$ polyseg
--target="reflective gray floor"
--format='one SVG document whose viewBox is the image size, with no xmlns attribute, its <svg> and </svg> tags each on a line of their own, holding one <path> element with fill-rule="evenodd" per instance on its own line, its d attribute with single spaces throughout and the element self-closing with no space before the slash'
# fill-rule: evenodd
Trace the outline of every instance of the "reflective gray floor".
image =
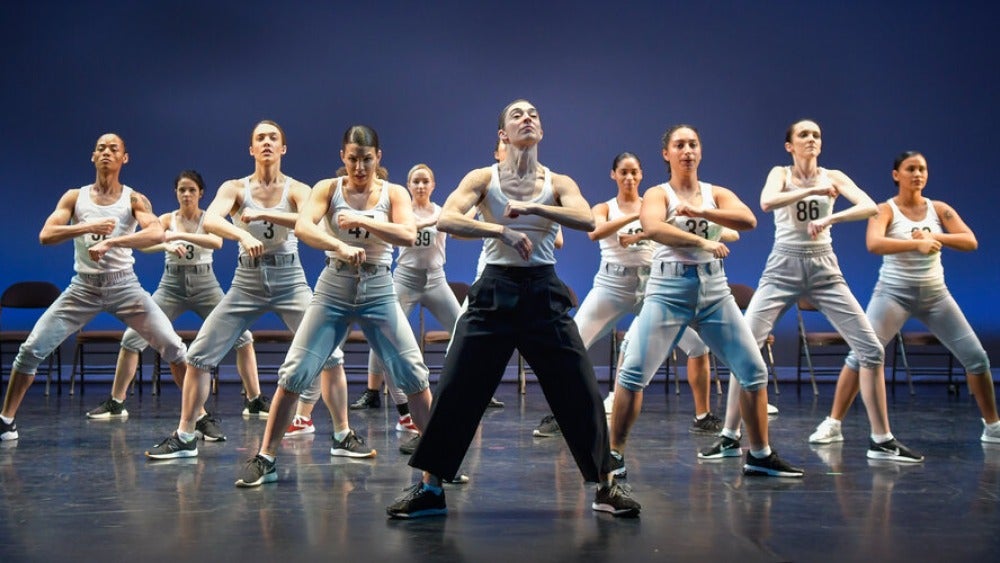
<svg viewBox="0 0 1000 563">
<path fill-rule="evenodd" d="M 85 395 L 45 397 L 36 384 L 17 419 L 22 439 L 0 449 L 0 561 L 98 560 L 263 560 L 466 561 L 629 561 L 652 560 L 693 561 L 994 561 L 1000 545 L 1000 445 L 981 445 L 979 413 L 966 393 L 953 398 L 943 385 L 924 385 L 911 397 L 901 387 L 890 399 L 890 415 L 897 438 L 928 456 L 925 464 L 870 466 L 865 457 L 868 429 L 859 403 L 844 424 L 845 444 L 810 448 L 805 439 L 827 412 L 834 389 L 824 385 L 818 398 L 789 384 L 776 399 L 782 413 L 771 421 L 771 443 L 783 456 L 808 470 L 802 481 L 742 477 L 737 458 L 712 463 L 698 462 L 694 452 L 712 439 L 689 434 L 691 400 L 686 388 L 679 396 L 656 385 L 649 391 L 627 455 L 630 487 L 643 505 L 641 519 L 620 520 L 590 511 L 593 489 L 583 483 L 561 438 L 534 439 L 530 432 L 547 408 L 537 385 L 522 398 L 506 383 L 497 392 L 508 407 L 488 412 L 464 466 L 473 482 L 447 488 L 448 517 L 414 522 L 387 521 L 383 510 L 415 476 L 399 452 L 393 407 L 352 413 L 352 424 L 380 453 L 373 461 L 354 461 L 328 456 L 330 423 L 324 409 L 314 438 L 287 439 L 278 459 L 279 482 L 251 491 L 232 486 L 241 461 L 256 452 L 265 422 L 241 419 L 238 386 L 225 385 L 209 405 L 220 412 L 229 441 L 200 446 L 201 457 L 176 463 L 145 461 L 141 452 L 175 428 L 179 402 L 178 390 L 165 387 L 163 396 L 133 396 L 126 405 L 132 416 L 125 422 L 88 421 L 82 414 L 105 397 L 107 384 L 88 384 Z"/>
</svg>

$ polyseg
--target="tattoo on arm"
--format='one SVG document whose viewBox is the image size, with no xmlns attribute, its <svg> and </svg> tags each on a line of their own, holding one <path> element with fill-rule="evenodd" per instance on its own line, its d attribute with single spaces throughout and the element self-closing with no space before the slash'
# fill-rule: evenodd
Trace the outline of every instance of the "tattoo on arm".
<svg viewBox="0 0 1000 563">
<path fill-rule="evenodd" d="M 947 220 L 952 220 L 954 216 L 953 212 L 950 209 L 945 211 L 944 218 Z"/>
<path fill-rule="evenodd" d="M 137 193 L 133 192 L 131 199 L 133 206 L 137 202 L 141 205 L 142 209 L 147 212 L 152 212 L 151 204 L 149 200 L 144 195 Z"/>
</svg>

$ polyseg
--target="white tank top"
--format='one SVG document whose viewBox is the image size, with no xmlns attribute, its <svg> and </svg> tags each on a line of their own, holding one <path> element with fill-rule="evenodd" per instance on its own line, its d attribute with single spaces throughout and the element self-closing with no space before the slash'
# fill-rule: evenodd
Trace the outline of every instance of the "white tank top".
<svg viewBox="0 0 1000 563">
<path fill-rule="evenodd" d="M 114 230 L 110 235 L 102 235 L 87 233 L 74 238 L 74 270 L 79 273 L 88 274 L 96 274 L 119 271 L 132 268 L 134 261 L 131 248 L 113 247 L 103 256 L 99 263 L 91 260 L 88 250 L 92 246 L 105 239 L 131 234 L 136 231 L 137 223 L 132 211 L 131 197 L 133 190 L 124 184 L 119 199 L 110 205 L 99 205 L 93 202 L 91 195 L 93 184 L 80 187 L 71 222 L 75 224 L 106 218 L 113 218 L 117 220 Z"/>
<path fill-rule="evenodd" d="M 401 247 L 396 261 L 399 266 L 423 270 L 432 270 L 442 268 L 445 263 L 445 250 L 447 234 L 438 230 L 435 224 L 418 230 L 416 240 L 413 247 Z M 432 203 L 433 210 L 430 215 L 419 219 L 427 219 L 432 218 L 436 221 L 439 217 L 442 209 L 439 205 Z"/>
<path fill-rule="evenodd" d="M 831 228 L 824 229 L 814 240 L 809 234 L 808 229 L 809 222 L 829 216 L 833 212 L 834 198 L 827 195 L 807 196 L 789 205 L 774 210 L 775 232 L 775 243 L 793 247 L 806 248 L 828 246 L 832 244 Z M 833 187 L 832 181 L 825 168 L 819 168 L 815 187 Z M 803 189 L 792 183 L 792 169 L 789 165 L 785 170 L 785 183 L 783 191 L 787 192 Z"/>
<path fill-rule="evenodd" d="M 667 199 L 667 222 L 684 231 L 708 240 L 717 241 L 721 238 L 722 226 L 704 218 L 680 216 L 676 215 L 676 209 L 681 201 L 668 182 L 657 186 L 664 191 Z M 696 247 L 680 247 L 656 244 L 653 259 L 686 264 L 695 264 L 711 262 L 717 260 L 712 253 Z M 699 182 L 702 197 L 703 207 L 707 209 L 716 209 L 717 205 L 713 196 L 711 183 Z"/>
<path fill-rule="evenodd" d="M 529 260 L 524 260 L 515 249 L 505 244 L 498 238 L 486 238 L 484 244 L 485 264 L 512 266 L 525 266 L 554 265 L 556 261 L 554 255 L 556 235 L 559 227 L 555 222 L 537 215 L 520 215 L 515 218 L 504 217 L 503 213 L 510 199 L 500 189 L 498 164 L 491 166 L 491 180 L 479 208 L 486 221 L 511 228 L 528 236 L 534 246 Z M 542 191 L 530 202 L 545 205 L 555 205 L 555 196 L 552 188 L 551 171 L 545 166 Z"/>
<path fill-rule="evenodd" d="M 380 265 L 391 266 L 393 247 L 387 242 L 360 227 L 343 231 L 338 228 L 336 218 L 338 212 L 347 212 L 366 216 L 377 221 L 388 222 L 391 209 L 390 198 L 390 186 L 395 185 L 383 180 L 380 196 L 374 207 L 370 209 L 360 210 L 354 208 L 349 205 L 343 195 L 343 183 L 344 177 L 338 177 L 335 188 L 332 194 L 326 218 L 327 227 L 334 237 L 349 245 L 365 249 L 366 263 Z M 333 258 L 337 257 L 335 252 L 327 251 L 326 256 Z"/>
<path fill-rule="evenodd" d="M 926 256 L 918 251 L 909 251 L 900 253 L 884 255 L 879 274 L 880 279 L 891 283 L 904 284 L 939 282 L 944 283 L 944 274 L 940 251 Z M 927 207 L 926 215 L 916 222 L 906 217 L 891 198 L 887 202 L 894 214 L 886 232 L 886 237 L 902 240 L 912 240 L 912 232 L 918 230 L 930 233 L 942 233 L 943 229 L 931 199 L 926 199 Z"/>
<path fill-rule="evenodd" d="M 297 240 L 293 229 L 267 221 L 253 221 L 247 224 L 241 220 L 243 211 L 247 209 L 264 211 L 293 213 L 298 211 L 292 207 L 288 195 L 292 179 L 286 175 L 281 198 L 277 204 L 269 208 L 261 205 L 252 198 L 251 191 L 251 175 L 242 180 L 244 184 L 243 203 L 233 218 L 234 225 L 248 232 L 264 244 L 264 254 L 280 255 L 281 254 L 297 254 Z M 241 243 L 240 248 L 240 255 L 245 256 L 246 252 Z"/>
<path fill-rule="evenodd" d="M 213 249 L 202 247 L 191 242 L 182 240 L 175 243 L 187 250 L 183 256 L 179 256 L 174 252 L 165 252 L 165 264 L 178 266 L 211 264 L 213 261 Z M 171 224 L 168 231 L 173 232 L 188 233 L 180 227 L 181 225 L 181 218 L 178 212 L 175 210 L 172 214 Z M 203 227 L 205 213 L 202 211 L 196 230 L 188 234 L 205 234 Z"/>
<path fill-rule="evenodd" d="M 623 248 L 619 241 L 619 236 L 638 233 L 642 232 L 641 222 L 637 219 L 622 227 L 614 234 L 599 240 L 602 261 L 629 267 L 646 266 L 650 264 L 653 252 L 653 248 L 648 239 Z M 615 197 L 605 202 L 608 206 L 608 220 L 613 221 L 619 219 L 625 215 L 621 210 Z"/>
</svg>

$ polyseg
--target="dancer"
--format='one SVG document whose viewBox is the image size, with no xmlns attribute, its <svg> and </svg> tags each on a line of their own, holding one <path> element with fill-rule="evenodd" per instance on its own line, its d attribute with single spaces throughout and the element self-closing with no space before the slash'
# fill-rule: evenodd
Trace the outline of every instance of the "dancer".
<svg viewBox="0 0 1000 563">
<path fill-rule="evenodd" d="M 204 194 L 204 180 L 196 170 L 184 170 L 174 180 L 174 191 L 180 207 L 174 211 L 160 216 L 159 220 L 165 232 L 165 242 L 141 250 L 145 252 L 163 252 L 165 257 L 164 271 L 153 299 L 172 321 L 187 311 L 193 311 L 204 320 L 222 298 L 224 294 L 213 271 L 213 251 L 222 247 L 222 237 L 204 232 L 203 228 L 204 210 L 198 206 Z M 129 385 L 134 378 L 141 352 L 149 345 L 134 329 L 129 328 L 123 336 L 110 397 L 86 414 L 89 419 L 127 418 L 128 414 L 124 404 Z M 252 334 L 246 330 L 236 342 L 237 370 L 250 397 L 260 393 Z M 224 440 L 216 418 L 203 409 L 196 423 L 196 432 L 208 441 Z M 182 380 L 176 380 L 177 387 L 182 387 Z"/>
<path fill-rule="evenodd" d="M 580 305 L 574 318 L 585 347 L 589 349 L 591 345 L 608 334 L 626 314 L 637 314 L 641 308 L 646 281 L 649 275 L 654 246 L 644 232 L 639 221 L 639 211 L 642 200 L 639 194 L 639 186 L 643 178 L 640 159 L 631 152 L 623 152 L 613 159 L 610 176 L 617 186 L 617 195 L 608 201 L 599 203 L 592 208 L 596 226 L 588 235 L 591 240 L 599 242 L 601 253 L 601 262 L 591 290 Z M 723 422 L 709 409 L 710 365 L 709 350 L 692 329 L 686 328 L 678 345 L 688 358 L 688 380 L 693 393 L 696 413 L 690 431 L 697 433 L 717 434 Z M 559 425 L 550 413 L 545 416 L 533 431 L 535 437 L 549 437 L 559 435 Z M 614 398 L 613 390 L 605 401 L 606 411 L 610 413 Z M 738 233 L 728 229 L 730 241 L 738 239 Z"/>
<path fill-rule="evenodd" d="M 871 428 L 867 458 L 901 462 L 921 462 L 923 457 L 896 440 L 890 430 L 886 404 L 884 374 L 884 351 L 864 312 L 846 284 L 832 247 L 831 226 L 836 223 L 865 219 L 879 212 L 874 201 L 841 171 L 819 168 L 818 159 L 822 144 L 821 128 L 815 121 L 804 119 L 793 123 L 786 132 L 785 150 L 792 155 L 793 166 L 775 166 L 768 175 L 760 200 L 762 209 L 775 215 L 775 244 L 744 317 L 758 345 L 762 345 L 780 316 L 802 297 L 808 298 L 830 321 L 847 342 L 859 361 L 861 391 Z M 715 458 L 739 455 L 740 390 L 738 383 L 730 386 L 725 424 L 718 442 L 698 453 L 700 458 Z M 840 194 L 853 205 L 839 212 L 833 213 L 834 201 Z M 747 412 L 741 409 L 745 421 Z"/>
<path fill-rule="evenodd" d="M 327 266 L 321 274 L 301 326 L 279 371 L 279 384 L 259 453 L 247 461 L 236 482 L 238 487 L 253 487 L 276 481 L 275 455 L 283 434 L 291 420 L 299 394 L 312 386 L 326 357 L 345 339 L 352 323 L 358 323 L 375 352 L 383 361 L 394 384 L 408 396 L 413 421 L 420 430 L 427 423 L 432 398 L 428 383 L 428 373 L 412 330 L 399 304 L 390 272 L 393 246 L 413 246 L 417 232 L 409 194 L 405 188 L 376 177 L 382 155 L 378 134 L 369 126 L 355 125 L 344 131 L 340 155 L 349 175 L 322 180 L 314 187 L 310 200 L 296 224 L 296 232 L 308 245 L 327 251 Z M 324 377 L 322 387 L 324 397 L 334 394 L 342 398 L 346 409 L 346 380 L 342 377 L 332 381 Z M 342 455 L 334 450 L 343 449 L 340 435 L 335 434 L 331 455 Z"/>
<path fill-rule="evenodd" d="M 53 245 L 73 239 L 75 275 L 66 289 L 39 319 L 14 360 L 0 418 L 0 441 L 18 440 L 19 434 L 14 418 L 42 360 L 47 357 L 68 337 L 102 311 L 111 313 L 146 339 L 170 365 L 175 381 L 183 377 L 185 345 L 173 330 L 167 317 L 141 285 L 134 272 L 132 249 L 151 246 L 164 240 L 163 230 L 146 197 L 120 182 L 120 171 L 129 159 L 124 140 L 116 133 L 105 133 L 98 138 L 91 155 L 96 171 L 95 183 L 65 192 L 44 224 L 39 235 L 41 245 Z"/>
<path fill-rule="evenodd" d="M 574 323 L 568 314 L 571 304 L 569 290 L 555 274 L 554 242 L 559 225 L 585 231 L 594 230 L 594 219 L 574 180 L 552 172 L 538 161 L 538 146 L 543 134 L 538 110 L 523 98 L 507 105 L 499 115 L 498 136 L 507 146 L 506 158 L 499 164 L 469 172 L 445 203 L 437 229 L 467 238 L 485 238 L 486 268 L 470 290 L 468 309 L 458 320 L 437 389 L 434 411 L 409 465 L 423 470 L 422 479 L 386 511 L 391 518 L 412 518 L 445 514 L 447 510 L 441 479 L 455 476 L 491 397 L 501 379 L 512 352 L 516 349 L 531 363 L 584 479 L 599 483 L 592 508 L 622 516 L 637 516 L 641 506 L 613 480 L 606 422 L 592 366 Z M 483 220 L 470 219 L 466 214 L 478 204 Z"/>
<path fill-rule="evenodd" d="M 976 250 L 978 245 L 975 235 L 952 207 L 939 200 L 932 200 L 924 196 L 929 174 L 926 158 L 918 151 L 905 151 L 895 158 L 892 177 L 898 189 L 897 195 L 878 206 L 878 215 L 869 220 L 866 239 L 869 251 L 883 256 L 883 263 L 866 314 L 882 346 L 891 341 L 911 316 L 921 320 L 966 369 L 968 383 L 981 413 L 984 427 L 980 440 L 987 443 L 1000 443 L 1000 427 L 989 360 L 981 343 L 945 284 L 941 255 L 943 247 L 966 252 Z M 858 393 L 860 363 L 852 350 L 847 357 L 837 382 L 836 392 L 830 414 L 809 438 L 810 443 L 823 444 L 844 441 L 840 424 Z"/>
<path fill-rule="evenodd" d="M 662 139 L 662 153 L 670 174 L 670 181 L 646 191 L 640 213 L 642 228 L 649 238 L 661 244 L 656 250 L 641 312 L 633 322 L 633 336 L 622 352 L 624 358 L 617 385 L 611 421 L 611 447 L 624 464 L 624 450 L 630 430 L 638 418 L 645 388 L 688 324 L 697 323 L 700 336 L 735 376 L 730 380 L 741 379 L 745 390 L 739 398 L 750 436 L 751 448 L 747 453 L 744 468 L 745 474 L 800 478 L 804 471 L 787 464 L 768 445 L 766 367 L 730 291 L 721 260 L 730 252 L 719 240 L 723 226 L 740 231 L 756 227 L 756 219 L 748 207 L 729 189 L 699 181 L 697 172 L 702 156 L 700 135 L 690 125 L 676 125 L 667 130 Z"/>
<path fill-rule="evenodd" d="M 240 254 L 230 289 L 204 322 L 191 346 L 183 385 L 181 415 L 177 430 L 144 454 L 151 459 L 167 459 L 197 456 L 196 417 L 210 394 L 210 369 L 218 364 L 240 336 L 260 317 L 270 311 L 276 313 L 290 330 L 297 330 L 312 295 L 298 256 L 298 242 L 293 230 L 299 211 L 309 198 L 309 187 L 281 172 L 281 160 L 287 149 L 285 134 L 275 121 L 265 120 L 257 123 L 251 133 L 249 151 L 255 162 L 254 172 L 246 177 L 225 182 L 204 214 L 203 227 L 206 232 L 240 242 Z M 244 411 L 245 415 L 267 418 L 270 401 L 263 394 L 254 398 L 248 388 Z M 325 364 L 332 378 L 343 377 L 342 354 L 338 350 Z M 224 219 L 227 214 L 232 216 L 233 224 Z"/>
</svg>

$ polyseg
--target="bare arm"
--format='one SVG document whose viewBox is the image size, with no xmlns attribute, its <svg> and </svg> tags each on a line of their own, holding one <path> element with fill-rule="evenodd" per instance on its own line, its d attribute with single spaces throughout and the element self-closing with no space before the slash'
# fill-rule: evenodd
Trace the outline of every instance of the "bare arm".
<svg viewBox="0 0 1000 563">
<path fill-rule="evenodd" d="M 948 248 L 963 251 L 972 251 L 978 249 L 978 242 L 973 232 L 952 207 L 943 202 L 933 201 L 934 206 L 945 232 L 937 234 L 927 234 Z"/>
<path fill-rule="evenodd" d="M 593 207 L 592 211 L 595 223 L 595 229 L 587 234 L 591 241 L 601 240 L 617 233 L 619 229 L 639 218 L 639 213 L 627 215 L 613 220 L 608 220 L 609 210 L 609 206 L 605 203 L 599 203 Z"/>
<path fill-rule="evenodd" d="M 704 218 L 726 228 L 734 230 L 749 230 L 756 227 L 756 218 L 751 210 L 729 189 L 719 186 L 712 186 L 712 194 L 716 207 L 696 207 L 681 203 L 676 210 L 677 215 Z"/>
<path fill-rule="evenodd" d="M 92 260 L 99 261 L 107 251 L 114 247 L 135 248 L 142 248 L 162 243 L 164 239 L 164 231 L 159 219 L 153 212 L 149 200 L 139 192 L 133 191 L 130 200 L 132 212 L 137 221 L 139 227 L 139 231 L 129 234 L 105 239 L 90 247 L 88 251 Z"/>
<path fill-rule="evenodd" d="M 521 215 L 535 215 L 543 217 L 566 227 L 587 232 L 593 231 L 595 227 L 595 221 L 589 205 L 582 195 L 576 183 L 570 177 L 559 174 L 552 174 L 552 185 L 557 205 L 543 205 L 532 202 L 514 201 L 509 201 L 505 215 L 512 218 Z"/>
<path fill-rule="evenodd" d="M 114 230 L 116 223 L 113 219 L 103 219 L 96 221 L 68 224 L 72 218 L 75 206 L 79 193 L 79 189 L 71 189 L 66 192 L 61 197 L 54 210 L 45 221 L 39 235 L 39 242 L 43 245 L 50 245 L 57 244 L 84 234 L 110 235 Z"/>
<path fill-rule="evenodd" d="M 878 214 L 869 220 L 866 232 L 866 245 L 870 253 L 878 255 L 888 255 L 912 251 L 916 251 L 926 255 L 940 251 L 941 243 L 931 238 L 924 238 L 915 232 L 912 239 L 900 239 L 888 237 L 887 232 L 894 215 L 891 207 L 887 204 L 878 204 Z"/>
<path fill-rule="evenodd" d="M 226 219 L 226 216 L 235 211 L 241 203 L 240 199 L 243 189 L 242 181 L 236 180 L 229 180 L 220 187 L 215 197 L 205 212 L 203 227 L 206 232 L 231 240 L 239 242 L 250 256 L 259 257 L 263 252 L 263 243 L 244 230 L 239 228 Z"/>
<path fill-rule="evenodd" d="M 775 166 L 769 173 L 760 197 L 760 207 L 765 212 L 771 212 L 779 208 L 787 206 L 808 196 L 823 195 L 836 196 L 836 192 L 827 187 L 821 187 L 784 191 L 784 187 L 786 179 L 786 168 L 781 166 Z"/>
<path fill-rule="evenodd" d="M 390 214 L 389 221 L 382 221 L 363 215 L 351 213 L 340 213 L 337 217 L 338 227 L 343 230 L 361 227 L 379 238 L 395 246 L 413 246 L 416 239 L 416 224 L 410 197 L 406 190 L 400 186 L 384 182 L 383 189 L 389 189 L 390 207 Z"/>
<path fill-rule="evenodd" d="M 462 180 L 457 188 L 450 194 L 442 208 L 438 221 L 438 230 L 463 238 L 500 238 L 505 228 L 500 225 L 475 219 L 474 206 L 481 201 L 490 180 L 490 168 L 483 168 L 469 172 Z"/>
<path fill-rule="evenodd" d="M 728 253 L 728 248 L 723 244 L 705 239 L 696 235 L 680 229 L 666 221 L 667 213 L 667 202 L 663 190 L 652 188 L 645 193 L 640 211 L 640 221 L 644 231 L 649 239 L 666 245 L 678 247 L 696 247 L 710 252 L 718 258 L 724 258 Z"/>
<path fill-rule="evenodd" d="M 345 244 L 319 225 L 328 212 L 331 192 L 335 187 L 334 179 L 325 179 L 316 184 L 312 190 L 306 203 L 301 209 L 295 225 L 295 234 L 297 238 L 312 247 L 323 250 L 336 252 L 339 258 L 354 265 L 363 263 L 365 259 L 364 249 Z"/>
</svg>

